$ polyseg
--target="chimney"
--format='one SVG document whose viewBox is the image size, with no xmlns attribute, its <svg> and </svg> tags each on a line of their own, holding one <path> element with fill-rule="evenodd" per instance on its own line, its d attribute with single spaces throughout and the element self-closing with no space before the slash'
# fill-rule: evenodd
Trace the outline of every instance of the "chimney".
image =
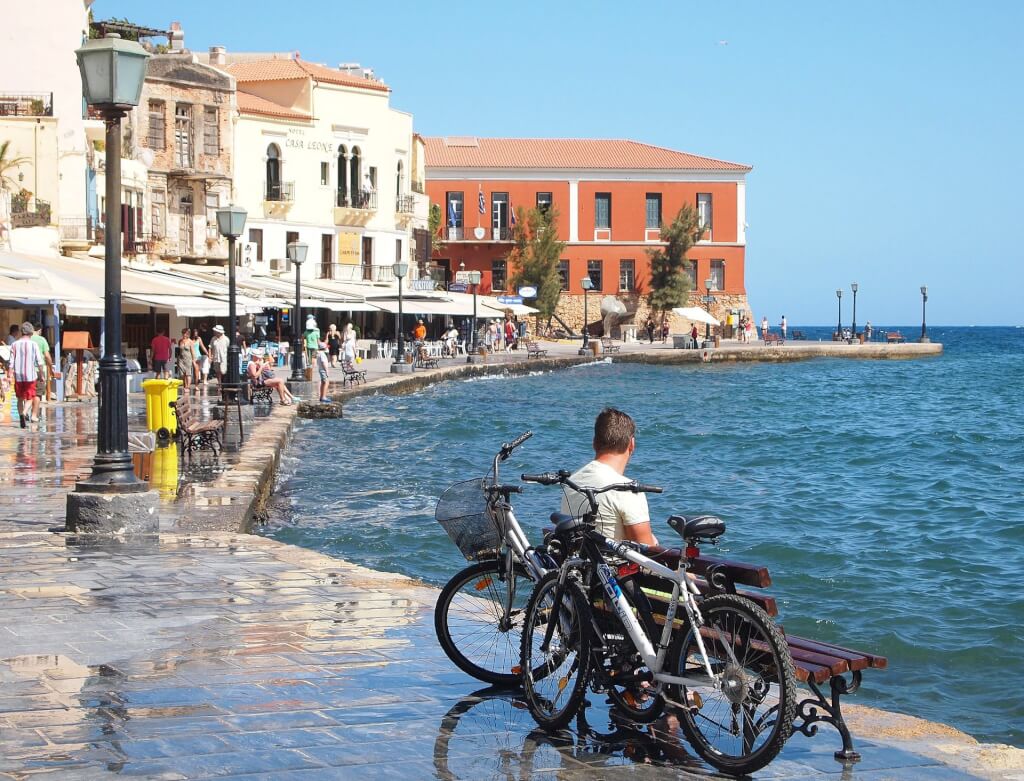
<svg viewBox="0 0 1024 781">
<path fill-rule="evenodd" d="M 171 27 L 169 35 L 170 46 L 171 52 L 182 52 L 185 48 L 185 44 L 184 33 L 179 22 L 171 22 Z"/>
<path fill-rule="evenodd" d="M 226 66 L 226 48 L 223 46 L 211 46 L 209 49 L 209 64 L 215 66 Z"/>
</svg>

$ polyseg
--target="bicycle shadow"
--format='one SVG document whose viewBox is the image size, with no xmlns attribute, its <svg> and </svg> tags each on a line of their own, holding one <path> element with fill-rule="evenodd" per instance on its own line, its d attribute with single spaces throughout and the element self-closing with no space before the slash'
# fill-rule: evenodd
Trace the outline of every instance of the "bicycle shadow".
<svg viewBox="0 0 1024 781">
<path fill-rule="evenodd" d="M 599 700 L 601 695 L 590 694 L 591 707 L 581 711 L 571 727 L 551 734 L 537 728 L 520 690 L 487 687 L 476 691 L 458 701 L 441 719 L 434 747 L 434 764 L 437 778 L 443 781 L 495 778 L 511 781 L 529 781 L 536 773 L 560 770 L 583 772 L 620 767 L 627 774 L 631 766 L 648 765 L 666 767 L 666 777 L 700 779 L 732 777 L 717 774 L 687 750 L 673 715 L 665 716 L 650 725 L 637 724 Z"/>
</svg>

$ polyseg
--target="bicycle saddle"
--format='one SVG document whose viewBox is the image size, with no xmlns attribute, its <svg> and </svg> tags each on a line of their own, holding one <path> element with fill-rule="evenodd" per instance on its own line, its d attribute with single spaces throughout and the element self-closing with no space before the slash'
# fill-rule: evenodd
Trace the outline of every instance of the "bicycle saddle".
<svg viewBox="0 0 1024 781">
<path fill-rule="evenodd" d="M 725 532 L 725 523 L 720 518 L 709 515 L 697 515 L 693 516 L 673 515 L 668 518 L 668 525 L 686 540 L 701 539 L 712 541 Z"/>
<path fill-rule="evenodd" d="M 550 520 L 555 526 L 555 534 L 561 534 L 583 526 L 584 522 L 582 518 L 578 518 L 571 515 L 559 512 L 553 512 L 550 516 Z"/>
</svg>

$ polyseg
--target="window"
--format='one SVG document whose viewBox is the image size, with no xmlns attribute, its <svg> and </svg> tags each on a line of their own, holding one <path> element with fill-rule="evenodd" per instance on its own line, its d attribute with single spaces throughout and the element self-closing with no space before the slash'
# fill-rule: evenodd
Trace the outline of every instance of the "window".
<svg viewBox="0 0 1024 781">
<path fill-rule="evenodd" d="M 619 269 L 620 273 L 619 284 L 619 292 L 632 292 L 635 288 L 635 260 L 631 259 L 621 259 Z"/>
<path fill-rule="evenodd" d="M 718 290 L 724 290 L 725 284 L 725 261 L 720 259 L 713 259 L 710 264 L 711 266 L 711 272 L 710 276 L 713 281 L 713 289 Z"/>
<path fill-rule="evenodd" d="M 536 197 L 536 208 L 540 211 L 545 213 L 550 210 L 553 201 L 551 192 L 537 192 Z"/>
<path fill-rule="evenodd" d="M 193 168 L 192 123 L 192 106 L 188 104 L 177 104 L 175 111 L 175 163 L 178 168 Z"/>
<path fill-rule="evenodd" d="M 248 242 L 255 244 L 255 260 L 258 262 L 263 260 L 263 229 L 249 229 L 248 234 Z"/>
<path fill-rule="evenodd" d="M 569 260 L 560 260 L 558 266 L 558 272 L 560 280 L 560 291 L 569 291 Z"/>
<path fill-rule="evenodd" d="M 709 193 L 698 193 L 697 198 L 697 204 L 699 225 L 703 230 L 708 232 L 707 240 L 710 240 L 710 233 L 713 227 L 712 202 L 712 195 Z"/>
<path fill-rule="evenodd" d="M 166 143 L 166 126 L 165 115 L 166 107 L 164 101 L 160 100 L 150 100 L 148 103 L 148 130 L 146 144 L 150 149 L 159 150 L 164 150 Z"/>
<path fill-rule="evenodd" d="M 592 290 L 600 292 L 603 288 L 603 261 L 599 260 L 589 260 L 587 266 L 587 272 L 593 284 Z"/>
<path fill-rule="evenodd" d="M 216 213 L 220 205 L 220 195 L 216 192 L 207 192 L 205 198 L 206 215 L 207 225 L 207 238 L 216 241 L 219 237 L 219 233 Z"/>
<path fill-rule="evenodd" d="M 495 192 L 491 194 L 493 239 L 498 240 L 507 240 L 509 237 L 509 200 L 507 192 Z"/>
<path fill-rule="evenodd" d="M 492 261 L 492 290 L 504 291 L 506 287 L 507 275 L 507 264 L 505 259 Z"/>
<path fill-rule="evenodd" d="M 165 234 L 166 192 L 162 189 L 155 189 L 150 191 L 151 220 L 150 229 L 153 238 L 163 238 Z"/>
<path fill-rule="evenodd" d="M 204 107 L 203 130 L 203 150 L 205 155 L 218 155 L 220 151 L 220 140 L 218 111 L 216 107 Z"/>
<path fill-rule="evenodd" d="M 661 228 L 662 222 L 662 195 L 659 193 L 646 193 L 646 228 L 649 230 L 657 230 Z"/>
<path fill-rule="evenodd" d="M 282 266 L 285 270 L 291 271 L 292 269 L 291 263 L 287 259 L 287 245 L 293 242 L 299 242 L 299 233 L 295 231 L 286 231 L 285 246 L 285 251 L 283 257 L 286 259 Z"/>
<path fill-rule="evenodd" d="M 277 144 L 272 143 L 268 145 L 266 161 L 265 200 L 270 201 L 278 201 L 282 200 L 280 149 Z"/>
<path fill-rule="evenodd" d="M 446 192 L 446 222 L 448 229 L 448 235 L 449 239 L 460 239 L 462 234 L 464 215 L 464 192 Z"/>
<path fill-rule="evenodd" d="M 329 163 L 325 162 L 320 162 L 320 182 L 322 186 L 329 186 Z"/>
<path fill-rule="evenodd" d="M 611 193 L 596 193 L 595 198 L 595 229 L 611 229 Z"/>
</svg>

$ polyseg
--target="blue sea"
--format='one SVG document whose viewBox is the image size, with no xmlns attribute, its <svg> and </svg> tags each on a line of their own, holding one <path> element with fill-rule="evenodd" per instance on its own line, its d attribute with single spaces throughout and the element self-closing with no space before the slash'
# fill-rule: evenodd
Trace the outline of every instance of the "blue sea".
<svg viewBox="0 0 1024 781">
<path fill-rule="evenodd" d="M 367 397 L 347 402 L 343 420 L 302 422 L 286 456 L 266 535 L 439 585 L 465 563 L 432 516 L 437 497 L 449 484 L 485 473 L 499 444 L 529 429 L 535 434 L 503 467 L 503 477 L 511 480 L 523 472 L 577 467 L 590 458 L 593 418 L 605 404 L 627 410 L 638 422 L 637 448 L 629 475 L 664 486 L 665 493 L 650 497 L 654 531 L 663 542 L 674 538 L 664 519 L 672 513 L 713 512 L 727 521 L 726 539 L 714 553 L 769 566 L 786 631 L 884 654 L 890 669 L 869 672 L 855 701 L 954 725 L 980 739 L 1024 746 L 1024 588 L 1024 328 L 933 328 L 929 335 L 946 346 L 943 356 L 909 361 L 823 359 L 783 364 L 698 364 L 671 368 L 602 362 L 560 371 L 440 383 L 413 395 Z M 516 502 L 517 515 L 534 541 L 558 502 L 557 489 L 531 485 Z M 794 326 L 812 339 L 827 338 L 832 329 Z"/>
</svg>

